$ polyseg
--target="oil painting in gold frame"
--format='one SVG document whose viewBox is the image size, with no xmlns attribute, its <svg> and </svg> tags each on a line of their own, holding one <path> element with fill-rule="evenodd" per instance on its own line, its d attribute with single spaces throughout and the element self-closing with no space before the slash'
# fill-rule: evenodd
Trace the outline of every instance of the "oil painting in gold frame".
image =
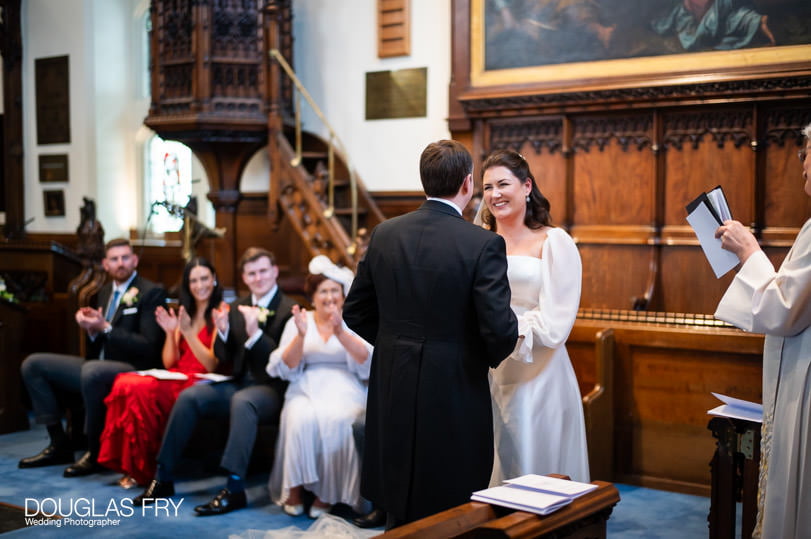
<svg viewBox="0 0 811 539">
<path fill-rule="evenodd" d="M 470 84 L 471 88 L 520 85 L 536 92 L 558 92 L 674 84 L 701 83 L 811 72 L 811 2 L 805 0 L 470 0 Z M 707 29 L 703 23 L 714 18 L 722 25 Z M 652 16 L 647 20 L 633 18 L 640 13 Z M 691 28 L 684 23 L 692 16 L 695 23 Z M 570 57 L 574 50 L 580 57 Z"/>
</svg>

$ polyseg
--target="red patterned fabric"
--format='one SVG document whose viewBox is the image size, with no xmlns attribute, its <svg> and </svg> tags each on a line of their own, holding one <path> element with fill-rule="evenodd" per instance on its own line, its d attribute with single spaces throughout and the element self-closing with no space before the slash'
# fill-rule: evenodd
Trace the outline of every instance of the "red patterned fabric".
<svg viewBox="0 0 811 539">
<path fill-rule="evenodd" d="M 159 380 L 150 376 L 144 376 L 134 373 L 122 373 L 117 376 L 111 392 L 104 401 L 107 407 L 105 428 L 101 438 L 101 446 L 98 462 L 104 466 L 124 473 L 133 477 L 142 485 L 149 483 L 155 475 L 157 455 L 172 406 L 182 390 L 195 383 L 194 373 L 203 373 L 207 370 L 195 357 L 185 340 L 181 337 L 179 345 L 180 358 L 175 366 L 169 370 L 189 375 L 189 380 Z M 205 347 L 210 347 L 214 331 L 203 327 L 197 336 Z"/>
</svg>

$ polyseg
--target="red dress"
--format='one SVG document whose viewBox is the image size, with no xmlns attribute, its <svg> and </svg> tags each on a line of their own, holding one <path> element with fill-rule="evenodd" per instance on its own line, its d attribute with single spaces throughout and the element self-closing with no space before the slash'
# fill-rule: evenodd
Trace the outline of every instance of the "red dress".
<svg viewBox="0 0 811 539">
<path fill-rule="evenodd" d="M 180 392 L 197 381 L 193 373 L 207 373 L 206 368 L 199 362 L 182 336 L 179 342 L 180 357 L 175 366 L 167 370 L 188 374 L 189 380 L 160 380 L 150 376 L 144 376 L 134 373 L 122 373 L 117 376 L 110 394 L 105 399 L 107 410 L 105 428 L 101 437 L 101 445 L 98 462 L 104 466 L 131 476 L 140 484 L 145 485 L 155 477 L 156 459 L 171 409 Z M 203 327 L 197 336 L 204 346 L 210 348 L 214 330 Z"/>
</svg>

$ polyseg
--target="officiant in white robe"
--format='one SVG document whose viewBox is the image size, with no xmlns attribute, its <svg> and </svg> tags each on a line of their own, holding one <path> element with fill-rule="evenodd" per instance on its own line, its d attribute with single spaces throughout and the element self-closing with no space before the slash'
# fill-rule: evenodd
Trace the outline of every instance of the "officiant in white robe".
<svg viewBox="0 0 811 539">
<path fill-rule="evenodd" d="M 766 334 L 763 361 L 763 401 L 764 409 L 758 501 L 758 521 L 753 536 L 771 539 L 811 537 L 811 218 L 804 225 L 782 265 L 777 272 L 748 229 L 736 221 L 726 221 L 715 234 L 722 239 L 722 247 L 737 254 L 743 263 L 738 273 L 719 304 L 715 316 L 747 331 Z M 804 150 L 800 150 L 806 194 L 811 195 L 811 158 L 807 155 L 811 148 L 811 124 L 802 131 L 805 138 Z"/>
</svg>

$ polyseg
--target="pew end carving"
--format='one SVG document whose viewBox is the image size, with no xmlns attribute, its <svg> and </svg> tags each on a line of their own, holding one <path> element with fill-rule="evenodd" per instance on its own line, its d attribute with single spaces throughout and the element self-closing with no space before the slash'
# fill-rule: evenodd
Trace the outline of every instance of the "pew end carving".
<svg viewBox="0 0 811 539">
<path fill-rule="evenodd" d="M 570 334 L 567 345 L 571 360 L 576 373 L 581 392 L 588 448 L 589 469 L 591 478 L 609 481 L 613 479 L 614 415 L 613 401 L 614 387 L 613 381 L 614 363 L 614 331 L 610 328 L 596 330 L 575 326 Z"/>
</svg>

